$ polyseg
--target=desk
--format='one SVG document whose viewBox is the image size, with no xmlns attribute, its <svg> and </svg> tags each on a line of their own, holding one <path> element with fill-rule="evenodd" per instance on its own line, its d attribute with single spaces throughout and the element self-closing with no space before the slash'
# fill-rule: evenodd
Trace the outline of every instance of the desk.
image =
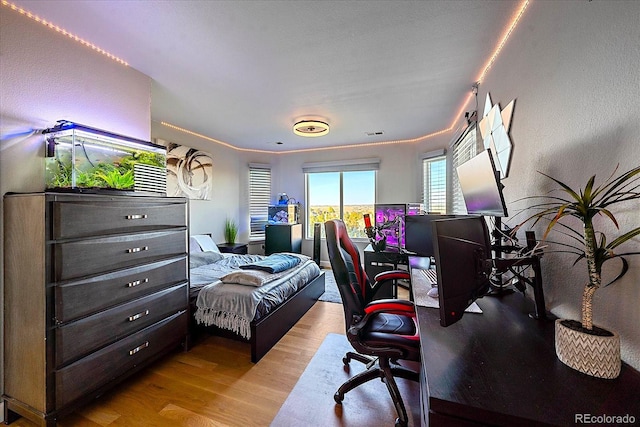
<svg viewBox="0 0 640 427">
<path fill-rule="evenodd" d="M 597 379 L 580 373 L 561 363 L 555 354 L 554 343 L 554 324 L 552 320 L 534 320 L 527 315 L 534 310 L 534 303 L 519 293 L 512 293 L 494 297 L 485 297 L 476 301 L 482 310 L 482 314 L 465 313 L 460 321 L 446 328 L 439 326 L 439 310 L 431 308 L 416 307 L 421 339 L 421 424 L 425 426 L 490 424 L 500 426 L 575 425 L 576 414 L 623 416 L 628 414 L 640 420 L 640 373 L 623 363 L 621 374 L 616 380 Z M 410 257 L 409 263 L 412 274 L 412 289 L 415 294 L 424 291 L 414 260 Z"/>
<path fill-rule="evenodd" d="M 408 256 L 397 249 L 388 248 L 384 251 L 378 252 L 374 251 L 370 244 L 364 250 L 364 266 L 367 277 L 373 282 L 375 276 L 382 272 L 398 269 L 398 265 L 406 265 L 408 261 Z M 375 295 L 375 299 L 392 298 L 397 298 L 397 291 L 396 286 L 390 282 L 381 287 Z"/>
</svg>

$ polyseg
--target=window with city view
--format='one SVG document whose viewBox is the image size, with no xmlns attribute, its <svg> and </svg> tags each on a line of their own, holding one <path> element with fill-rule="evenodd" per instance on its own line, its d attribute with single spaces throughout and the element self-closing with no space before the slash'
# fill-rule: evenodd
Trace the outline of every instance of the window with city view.
<svg viewBox="0 0 640 427">
<path fill-rule="evenodd" d="M 331 219 L 341 219 L 345 222 L 350 238 L 365 238 L 363 214 L 369 213 L 373 218 L 375 201 L 375 183 L 376 171 L 366 171 L 323 172 L 306 174 L 307 192 L 307 237 L 311 237 L 313 233 L 313 223 L 323 223 Z M 321 231 L 324 239 L 324 224 Z"/>
</svg>

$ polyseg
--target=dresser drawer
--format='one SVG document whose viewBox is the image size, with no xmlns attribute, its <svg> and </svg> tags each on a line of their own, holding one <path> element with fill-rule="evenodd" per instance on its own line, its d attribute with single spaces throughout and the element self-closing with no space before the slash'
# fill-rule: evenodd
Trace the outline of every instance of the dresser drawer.
<svg viewBox="0 0 640 427">
<path fill-rule="evenodd" d="M 188 322 L 188 316 L 186 312 L 181 312 L 102 349 L 66 367 L 55 371 L 56 407 L 60 408 L 87 394 L 92 392 L 114 379 L 162 352 L 176 346 L 185 338 Z"/>
<path fill-rule="evenodd" d="M 54 288 L 55 296 L 55 319 L 57 323 L 64 323 L 157 291 L 185 281 L 188 279 L 187 258 L 184 254 L 179 258 L 167 259 L 110 273 L 76 281 L 59 284 Z"/>
<path fill-rule="evenodd" d="M 184 199 L 165 200 L 137 198 L 140 200 L 129 199 L 122 201 L 110 199 L 107 203 L 103 200 L 87 201 L 53 201 L 51 207 L 52 231 L 52 239 L 79 238 L 118 233 L 125 233 L 141 231 L 149 231 L 155 229 L 185 226 L 187 219 L 187 208 Z"/>
<path fill-rule="evenodd" d="M 68 324 L 59 327 L 55 330 L 56 340 L 56 367 L 60 367 L 89 353 L 152 324 L 168 316 L 187 308 L 188 284 L 185 283 L 127 303 Z"/>
<path fill-rule="evenodd" d="M 54 257 L 54 282 L 100 274 L 153 261 L 160 258 L 178 255 L 186 254 L 187 232 L 185 228 L 185 230 L 144 233 L 122 236 L 115 236 L 54 244 L 52 249 Z"/>
</svg>

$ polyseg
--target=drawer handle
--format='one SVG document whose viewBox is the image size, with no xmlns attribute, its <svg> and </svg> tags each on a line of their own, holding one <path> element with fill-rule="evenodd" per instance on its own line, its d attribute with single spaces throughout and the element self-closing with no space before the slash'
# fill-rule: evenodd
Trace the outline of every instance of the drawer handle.
<svg viewBox="0 0 640 427">
<path fill-rule="evenodd" d="M 150 280 L 147 278 L 146 278 L 142 280 L 137 280 L 130 282 L 125 285 L 128 287 L 134 287 L 144 283 L 146 283 Z"/>
<path fill-rule="evenodd" d="M 128 220 L 145 219 L 148 217 L 146 214 L 135 214 L 133 215 L 127 215 L 124 217 Z"/>
<path fill-rule="evenodd" d="M 128 321 L 131 322 L 132 322 L 142 317 L 149 315 L 149 310 L 146 310 L 144 311 L 128 317 Z"/>
<path fill-rule="evenodd" d="M 129 355 L 131 356 L 135 354 L 143 349 L 148 347 L 149 346 L 149 342 L 147 340 L 146 342 L 135 348 L 129 351 Z"/>
<path fill-rule="evenodd" d="M 147 246 L 142 247 L 132 248 L 126 249 L 126 253 L 135 253 L 148 250 L 150 248 Z"/>
</svg>

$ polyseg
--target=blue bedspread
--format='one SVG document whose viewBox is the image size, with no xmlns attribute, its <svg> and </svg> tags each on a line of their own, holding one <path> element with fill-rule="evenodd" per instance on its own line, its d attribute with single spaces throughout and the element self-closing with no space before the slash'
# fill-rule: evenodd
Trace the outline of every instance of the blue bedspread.
<svg viewBox="0 0 640 427">
<path fill-rule="evenodd" d="M 277 273 L 294 267 L 300 263 L 300 258 L 293 255 L 282 253 L 279 253 L 270 255 L 259 261 L 244 265 L 239 266 L 240 269 L 251 269 L 265 271 L 271 273 Z"/>
</svg>

